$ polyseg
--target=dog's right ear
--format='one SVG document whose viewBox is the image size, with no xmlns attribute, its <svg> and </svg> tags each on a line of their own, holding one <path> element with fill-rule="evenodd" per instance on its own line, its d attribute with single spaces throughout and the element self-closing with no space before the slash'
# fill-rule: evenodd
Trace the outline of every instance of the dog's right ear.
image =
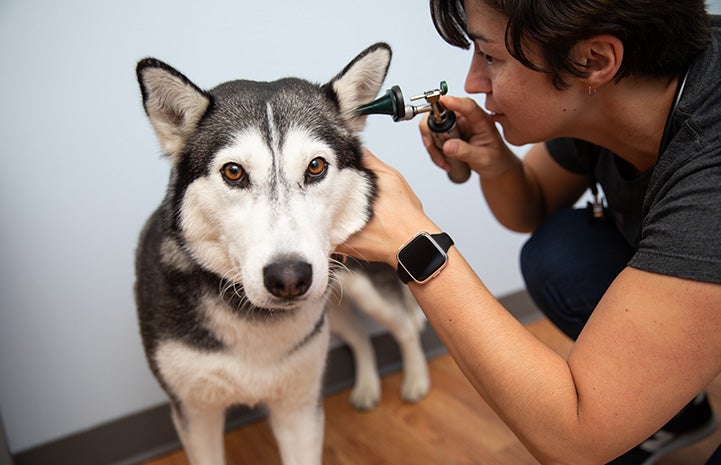
<svg viewBox="0 0 721 465">
<path fill-rule="evenodd" d="M 183 148 L 189 135 L 195 131 L 202 117 L 210 106 L 212 99 L 210 95 L 200 89 L 182 74 L 170 66 L 158 60 L 151 58 L 147 58 L 140 61 L 135 69 L 142 94 L 144 107 L 163 150 L 171 159 L 176 157 Z"/>
<path fill-rule="evenodd" d="M 364 128 L 366 116 L 357 115 L 356 110 L 359 106 L 369 103 L 378 93 L 389 69 L 392 53 L 391 48 L 387 43 L 379 42 L 369 47 L 352 60 L 347 66 L 323 88 L 332 93 L 339 103 L 341 114 L 352 130 L 359 132 Z"/>
</svg>

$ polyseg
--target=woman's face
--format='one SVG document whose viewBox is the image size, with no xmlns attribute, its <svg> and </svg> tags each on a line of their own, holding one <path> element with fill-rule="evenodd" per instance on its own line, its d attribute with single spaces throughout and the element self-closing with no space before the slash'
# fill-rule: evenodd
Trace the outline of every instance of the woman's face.
<svg viewBox="0 0 721 465">
<path fill-rule="evenodd" d="M 474 45 L 474 54 L 465 85 L 466 93 L 486 93 L 486 109 L 491 113 L 493 120 L 503 127 L 504 138 L 512 144 L 519 145 L 542 141 L 569 134 L 579 115 L 580 96 L 587 96 L 570 80 L 571 87 L 561 92 L 554 87 L 548 74 L 531 70 L 512 57 L 505 47 L 505 31 L 507 18 L 480 0 L 465 0 L 465 6 L 468 22 L 468 33 Z"/>
</svg>

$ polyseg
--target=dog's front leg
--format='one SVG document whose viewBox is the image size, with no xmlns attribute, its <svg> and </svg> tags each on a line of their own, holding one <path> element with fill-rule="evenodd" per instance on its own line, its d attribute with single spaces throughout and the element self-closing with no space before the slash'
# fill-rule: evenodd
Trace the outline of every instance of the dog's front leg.
<svg viewBox="0 0 721 465">
<path fill-rule="evenodd" d="M 352 274 L 344 282 L 346 291 L 355 301 L 357 307 L 390 332 L 399 345 L 403 363 L 404 378 L 401 393 L 404 400 L 411 402 L 419 401 L 428 393 L 430 382 L 427 363 L 421 342 L 421 335 L 422 323 L 416 314 L 419 310 L 407 288 L 403 288 L 404 295 L 404 305 L 391 303 L 384 298 L 365 275 Z"/>
<path fill-rule="evenodd" d="M 174 409 L 172 417 L 177 432 L 191 465 L 225 465 L 225 457 L 223 437 L 225 420 L 225 410 L 217 407 L 208 407 L 196 408 L 183 403 L 182 415 Z"/>
<path fill-rule="evenodd" d="M 348 304 L 349 299 L 345 299 L 339 304 L 332 303 L 329 307 L 331 332 L 335 334 L 349 346 L 353 355 L 355 364 L 355 382 L 350 397 L 351 402 L 357 409 L 367 410 L 371 409 L 379 402 L 381 395 L 381 383 L 376 361 L 375 353 L 368 333 L 362 321 L 353 311 Z"/>
<path fill-rule="evenodd" d="M 300 405 L 290 405 L 281 401 L 268 406 L 270 413 L 270 423 L 277 441 L 283 465 L 320 465 L 322 461 L 323 438 L 324 432 L 324 414 L 321 402 L 317 401 Z"/>
</svg>

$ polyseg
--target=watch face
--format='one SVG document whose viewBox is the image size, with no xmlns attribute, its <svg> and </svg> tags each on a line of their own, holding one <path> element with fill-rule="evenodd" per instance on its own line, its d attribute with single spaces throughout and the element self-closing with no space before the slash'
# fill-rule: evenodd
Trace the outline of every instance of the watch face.
<svg viewBox="0 0 721 465">
<path fill-rule="evenodd" d="M 415 281 L 419 282 L 423 282 L 434 276 L 434 274 L 441 270 L 447 260 L 447 256 L 445 252 L 428 234 L 422 233 L 415 237 L 398 252 L 398 262 Z"/>
</svg>

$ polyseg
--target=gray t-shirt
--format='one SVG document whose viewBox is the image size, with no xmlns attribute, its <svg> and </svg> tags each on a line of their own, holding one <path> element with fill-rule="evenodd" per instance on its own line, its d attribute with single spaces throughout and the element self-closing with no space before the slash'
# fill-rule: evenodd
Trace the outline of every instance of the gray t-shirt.
<svg viewBox="0 0 721 465">
<path fill-rule="evenodd" d="M 721 283 L 721 88 L 719 81 L 721 74 L 721 31 L 718 18 L 714 18 L 711 45 L 691 66 L 681 97 L 672 121 L 673 137 L 652 170 L 640 177 L 629 176 L 626 163 L 608 150 L 585 142 L 568 139 L 558 139 L 547 142 L 548 149 L 554 159 L 565 168 L 578 173 L 590 173 L 591 167 L 606 196 L 614 221 L 628 242 L 637 248 L 628 265 L 646 271 L 705 282 Z"/>
</svg>

